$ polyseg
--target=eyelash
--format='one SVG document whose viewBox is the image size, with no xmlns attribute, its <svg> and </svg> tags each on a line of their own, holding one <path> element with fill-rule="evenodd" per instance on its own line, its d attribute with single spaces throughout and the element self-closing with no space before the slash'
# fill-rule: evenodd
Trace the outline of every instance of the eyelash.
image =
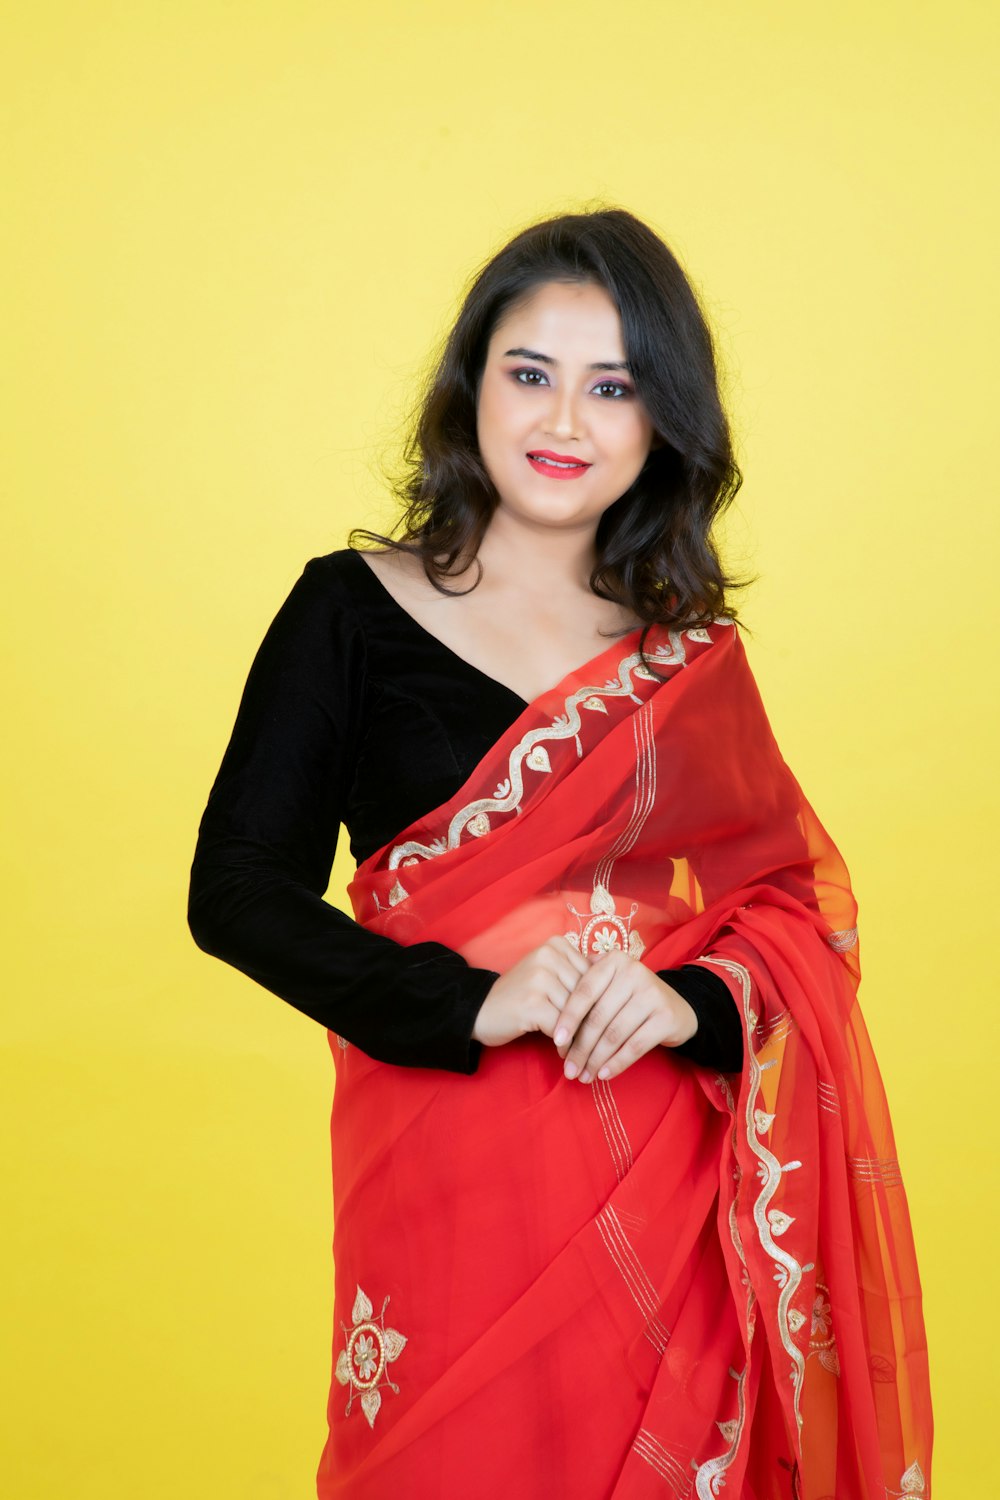
<svg viewBox="0 0 1000 1500">
<path fill-rule="evenodd" d="M 600 381 L 597 388 L 612 386 L 621 392 L 621 396 L 603 399 L 619 400 L 632 395 L 631 388 L 618 381 L 608 379 Z M 545 372 L 531 367 L 523 367 L 511 372 L 513 379 L 518 383 L 524 385 L 532 385 L 536 383 L 523 381 L 517 377 L 525 374 L 544 375 Z"/>
</svg>

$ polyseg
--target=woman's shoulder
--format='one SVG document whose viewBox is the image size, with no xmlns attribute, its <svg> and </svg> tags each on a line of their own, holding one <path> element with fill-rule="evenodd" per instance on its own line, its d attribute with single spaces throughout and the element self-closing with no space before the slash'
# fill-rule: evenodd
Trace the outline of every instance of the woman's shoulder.
<svg viewBox="0 0 1000 1500">
<path fill-rule="evenodd" d="M 309 557 L 299 569 L 279 611 L 279 619 L 286 629 L 306 634 L 318 633 L 344 636 L 358 633 L 363 624 L 363 607 L 367 598 L 363 579 L 371 576 L 364 561 L 348 548 L 340 548 L 330 552 Z"/>
<path fill-rule="evenodd" d="M 310 558 L 305 564 L 295 589 L 306 609 L 324 617 L 338 628 L 360 631 L 373 641 L 398 630 L 400 608 L 405 611 L 418 608 L 422 598 L 431 592 L 419 558 L 390 549 L 364 549 L 343 547 Z"/>
<path fill-rule="evenodd" d="M 311 557 L 306 561 L 303 571 L 333 580 L 352 576 L 354 570 L 358 565 L 365 566 L 356 549 L 342 547 L 324 554 L 318 554 Z"/>
<path fill-rule="evenodd" d="M 313 561 L 325 569 L 352 594 L 358 607 L 378 617 L 388 607 L 394 615 L 391 602 L 406 609 L 419 608 L 425 600 L 439 601 L 440 593 L 428 579 L 422 556 L 414 552 L 393 548 L 342 548 Z"/>
<path fill-rule="evenodd" d="M 369 590 L 376 586 L 373 569 L 365 559 L 369 554 L 362 555 L 358 549 L 343 547 L 324 554 L 318 554 L 308 558 L 301 570 L 298 587 L 319 600 L 324 600 L 331 606 L 349 603 L 355 606 L 370 597 Z"/>
</svg>

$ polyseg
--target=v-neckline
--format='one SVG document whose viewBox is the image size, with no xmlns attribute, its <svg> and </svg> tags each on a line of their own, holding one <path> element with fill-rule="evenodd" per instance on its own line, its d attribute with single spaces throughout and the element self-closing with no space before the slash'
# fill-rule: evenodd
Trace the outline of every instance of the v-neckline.
<svg viewBox="0 0 1000 1500">
<path fill-rule="evenodd" d="M 603 659 L 614 647 L 620 645 L 641 630 L 641 626 L 636 626 L 629 632 L 608 643 L 607 647 L 569 671 L 558 681 L 529 700 L 484 670 L 471 663 L 424 626 L 399 602 L 368 562 L 360 549 L 348 548 L 346 552 L 357 557 L 359 565 L 373 581 L 380 593 L 413 628 L 466 670 L 505 692 L 525 710 L 541 698 L 558 689 L 592 662 Z"/>
</svg>

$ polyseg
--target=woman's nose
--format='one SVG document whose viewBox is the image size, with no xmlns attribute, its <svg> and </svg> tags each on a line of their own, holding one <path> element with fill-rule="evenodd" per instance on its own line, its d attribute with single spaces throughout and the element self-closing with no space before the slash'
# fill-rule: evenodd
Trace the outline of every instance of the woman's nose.
<svg viewBox="0 0 1000 1500">
<path fill-rule="evenodd" d="M 551 403 L 548 415 L 548 428 L 553 435 L 564 439 L 580 437 L 579 425 L 582 420 L 580 413 L 579 399 L 569 386 L 552 389 Z"/>
</svg>

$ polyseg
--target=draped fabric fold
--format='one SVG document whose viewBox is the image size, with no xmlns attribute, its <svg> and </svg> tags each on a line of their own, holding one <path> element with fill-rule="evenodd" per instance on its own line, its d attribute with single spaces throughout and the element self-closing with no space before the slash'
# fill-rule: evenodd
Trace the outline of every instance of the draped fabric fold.
<svg viewBox="0 0 1000 1500">
<path fill-rule="evenodd" d="M 856 998 L 860 976 L 856 905 L 845 865 L 778 751 L 735 624 L 722 618 L 703 629 L 649 631 L 644 662 L 635 629 L 531 703 L 454 796 L 362 863 L 348 889 L 357 921 L 406 945 L 434 939 L 499 972 L 559 932 L 593 960 L 616 947 L 655 970 L 695 961 L 713 966 L 728 984 L 745 1032 L 742 1074 L 718 1075 L 658 1047 L 610 1081 L 568 1081 L 551 1039 L 535 1034 L 484 1052 L 474 1076 L 384 1065 L 331 1033 L 336 1079 L 331 1123 L 336 1291 L 329 1433 L 317 1476 L 320 1500 L 461 1495 L 636 1500 L 646 1496 L 871 1500 L 930 1496 L 931 1413 L 920 1287 L 907 1207 L 884 1091 Z"/>
</svg>

